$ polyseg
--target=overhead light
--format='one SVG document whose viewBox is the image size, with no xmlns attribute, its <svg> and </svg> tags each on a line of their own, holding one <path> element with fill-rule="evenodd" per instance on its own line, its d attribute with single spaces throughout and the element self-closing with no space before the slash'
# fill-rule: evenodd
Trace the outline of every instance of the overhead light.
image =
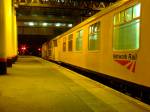
<svg viewBox="0 0 150 112">
<path fill-rule="evenodd" d="M 44 2 L 48 2 L 48 0 L 41 0 Z"/>
<path fill-rule="evenodd" d="M 60 25 L 61 27 L 61 23 L 56 23 L 55 26 L 59 27 Z"/>
<path fill-rule="evenodd" d="M 34 26 L 34 23 L 33 22 L 29 22 L 28 25 L 30 26 Z"/>
<path fill-rule="evenodd" d="M 72 24 L 68 24 L 68 27 L 72 27 Z"/>
<path fill-rule="evenodd" d="M 65 2 L 65 0 L 59 0 L 56 2 Z"/>
<path fill-rule="evenodd" d="M 42 23 L 42 26 L 46 26 L 44 27 L 48 26 L 48 23 Z"/>
</svg>

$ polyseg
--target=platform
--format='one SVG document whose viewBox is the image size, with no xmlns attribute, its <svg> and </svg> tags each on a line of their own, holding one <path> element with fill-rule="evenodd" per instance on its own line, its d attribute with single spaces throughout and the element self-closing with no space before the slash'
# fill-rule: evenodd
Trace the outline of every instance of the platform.
<svg viewBox="0 0 150 112">
<path fill-rule="evenodd" d="M 47 61 L 37 57 L 29 56 L 21 56 L 16 63 L 12 68 L 8 68 L 8 74 L 0 76 L 0 112 L 150 112 L 150 106 L 130 97 L 125 95 L 110 88 L 79 74 L 72 71 L 61 66 Z"/>
</svg>

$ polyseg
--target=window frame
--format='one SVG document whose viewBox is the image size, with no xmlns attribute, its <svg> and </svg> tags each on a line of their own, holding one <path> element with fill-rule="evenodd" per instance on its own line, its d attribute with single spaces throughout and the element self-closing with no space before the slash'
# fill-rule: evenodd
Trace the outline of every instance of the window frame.
<svg viewBox="0 0 150 112">
<path fill-rule="evenodd" d="M 100 50 L 100 45 L 101 45 L 100 40 L 101 39 L 101 21 L 98 21 L 90 25 L 88 28 L 88 50 L 89 52 L 95 52 L 95 51 L 99 51 Z M 90 39 L 91 38 L 91 36 L 95 36 L 96 35 L 97 36 L 96 43 L 98 44 L 96 46 L 98 47 L 96 49 L 92 49 L 92 47 L 91 46 L 93 45 L 90 43 L 91 41 L 90 40 L 92 40 L 92 39 Z M 97 30 L 95 31 L 95 28 L 94 27 L 98 25 L 98 27 Z M 91 46 L 90 46 L 91 45 Z"/>
<path fill-rule="evenodd" d="M 71 35 L 68 35 L 68 51 L 71 52 L 73 51 L 73 34 L 69 34 Z M 70 48 L 70 44 L 71 42 L 71 46 Z"/>
<path fill-rule="evenodd" d="M 112 45 L 113 51 L 132 51 L 139 50 L 140 46 L 140 31 L 141 27 L 140 29 L 141 24 L 140 26 L 141 16 L 141 3 L 137 3 L 129 7 L 114 14 L 114 18 L 112 19 L 114 19 L 113 26 L 114 24 L 113 29 L 113 40 Z M 127 46 L 125 49 L 116 49 L 114 45 L 114 40 L 115 36 L 114 38 L 114 32 L 115 28 L 120 27 L 120 28 L 124 25 L 131 24 L 137 21 L 138 21 L 139 21 L 139 33 L 138 44 L 138 48 L 133 48 L 135 49 L 130 48 L 132 49 L 129 48 L 128 50 Z M 118 15 L 119 13 L 119 17 L 121 12 L 123 12 L 124 11 L 125 16 L 124 17 L 124 23 L 121 23 L 120 21 L 120 17 L 119 18 L 119 22 L 117 25 L 115 19 L 116 15 Z M 139 11 L 140 15 L 138 17 L 134 18 L 133 15 L 133 8 L 138 5 L 139 5 L 140 5 L 140 13 Z M 132 8 L 132 16 L 131 20 L 127 21 L 126 16 L 126 11 L 129 9 Z"/>
<path fill-rule="evenodd" d="M 76 32 L 76 39 L 75 39 L 75 49 L 76 51 L 82 51 L 83 48 L 83 34 L 84 34 L 84 32 L 83 29 L 81 29 Z M 79 44 L 78 42 L 79 42 L 78 39 L 81 40 L 81 43 Z M 80 44 L 82 45 L 79 47 Z M 78 44 L 77 44 L 78 43 Z M 77 46 L 78 45 L 78 46 Z M 77 48 L 78 47 L 78 48 Z"/>
<path fill-rule="evenodd" d="M 63 37 L 62 47 L 62 51 L 65 52 L 67 51 L 66 46 L 66 37 Z"/>
</svg>

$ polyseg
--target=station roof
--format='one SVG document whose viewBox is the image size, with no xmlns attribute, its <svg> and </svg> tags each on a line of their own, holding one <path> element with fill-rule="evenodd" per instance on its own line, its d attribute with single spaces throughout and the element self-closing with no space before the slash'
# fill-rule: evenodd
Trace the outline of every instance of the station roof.
<svg viewBox="0 0 150 112">
<path fill-rule="evenodd" d="M 100 11 L 116 2 L 117 0 L 13 0 L 13 4 L 16 9 L 17 19 L 18 30 L 19 38 L 19 43 L 26 43 L 26 41 L 40 45 L 44 42 L 55 37 L 60 34 L 68 30 L 86 19 Z"/>
</svg>

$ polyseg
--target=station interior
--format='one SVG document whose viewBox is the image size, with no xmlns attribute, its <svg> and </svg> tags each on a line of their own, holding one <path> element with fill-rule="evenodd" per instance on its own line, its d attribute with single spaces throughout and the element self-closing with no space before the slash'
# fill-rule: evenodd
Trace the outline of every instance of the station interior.
<svg viewBox="0 0 150 112">
<path fill-rule="evenodd" d="M 43 46 L 47 47 L 49 41 L 55 42 L 54 38 L 59 39 L 59 35 L 65 35 L 66 32 L 71 32 L 73 28 L 77 29 L 80 24 L 83 24 L 87 25 L 86 21 L 91 20 L 88 18 L 96 17 L 95 15 L 99 13 L 105 16 L 105 12 L 118 3 L 117 7 L 122 3 L 128 1 L 135 1 L 133 0 L 0 0 L 0 112 L 150 112 L 150 86 L 148 80 L 150 80 L 145 78 L 146 81 L 143 85 L 131 83 L 127 81 L 121 80 L 121 77 L 113 78 L 104 74 L 98 73 L 97 66 L 103 66 L 99 64 L 95 64 L 97 54 L 90 57 L 86 56 L 88 60 L 85 64 L 81 64 L 86 60 L 74 60 L 76 56 L 69 55 L 65 57 L 61 56 L 63 60 L 50 59 L 46 56 L 51 54 L 43 54 Z M 113 69 L 119 73 L 123 70 L 123 74 L 131 73 L 127 75 L 131 75 L 136 73 L 135 64 L 137 59 L 137 54 L 131 52 L 132 64 L 121 63 L 122 65 L 115 63 L 118 68 L 118 65 L 121 69 Z M 65 58 L 70 58 L 70 62 L 94 67 L 96 68 L 94 72 L 92 70 L 79 66 L 73 66 L 64 61 Z M 118 58 L 126 58 L 129 54 L 120 55 L 115 53 L 112 58 L 116 61 Z M 92 26 L 90 23 L 91 29 L 96 26 L 104 24 L 98 22 Z M 130 85 L 134 86 L 133 90 L 129 94 L 125 89 L 130 91 Z M 139 17 L 133 19 L 138 24 Z M 135 92 L 141 90 L 145 91 L 137 93 Z M 73 53 L 80 53 L 80 51 L 76 51 Z M 69 44 L 69 40 L 67 45 L 72 45 L 73 43 Z M 113 11 L 118 10 L 115 7 Z M 112 27 L 120 26 L 118 24 Z M 128 67 L 122 67 L 126 64 Z M 129 81 L 135 78 L 129 78 Z M 95 47 L 91 47 L 91 49 L 95 49 Z M 57 46 L 54 42 L 54 47 Z M 132 13 L 134 13 L 134 7 L 133 9 Z M 88 54 L 91 55 L 93 51 Z M 111 81 L 112 78 L 115 82 Z M 63 42 L 61 46 L 64 46 Z M 138 47 L 137 43 L 135 47 Z M 109 49 L 105 51 L 107 53 Z M 134 89 L 137 87 L 139 87 L 138 89 Z M 49 50 L 45 52 L 51 51 Z M 80 58 L 82 58 L 81 54 Z M 109 60 L 107 60 L 108 64 Z"/>
</svg>

